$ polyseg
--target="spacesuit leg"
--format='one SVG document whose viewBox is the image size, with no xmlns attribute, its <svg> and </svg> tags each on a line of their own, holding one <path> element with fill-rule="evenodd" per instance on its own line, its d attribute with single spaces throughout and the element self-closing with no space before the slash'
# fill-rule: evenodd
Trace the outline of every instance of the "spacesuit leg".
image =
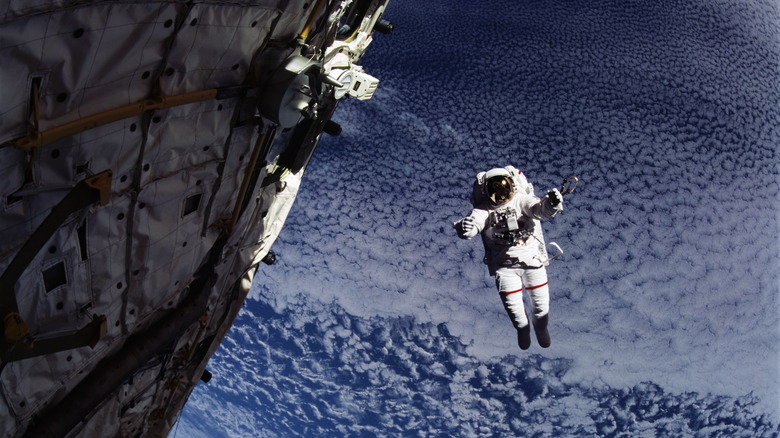
<svg viewBox="0 0 780 438">
<path fill-rule="evenodd" d="M 496 273 L 496 284 L 503 304 L 506 311 L 518 333 L 518 344 L 520 348 L 524 350 L 529 348 L 531 343 L 530 334 L 530 325 L 525 311 L 522 294 L 523 288 L 523 269 L 500 268 Z"/>
<path fill-rule="evenodd" d="M 540 346 L 546 348 L 550 346 L 551 340 L 547 328 L 549 309 L 549 290 L 546 269 L 542 267 L 537 269 L 532 269 L 526 270 L 523 276 L 523 281 L 527 292 L 531 300 L 532 306 L 534 330 Z"/>
</svg>

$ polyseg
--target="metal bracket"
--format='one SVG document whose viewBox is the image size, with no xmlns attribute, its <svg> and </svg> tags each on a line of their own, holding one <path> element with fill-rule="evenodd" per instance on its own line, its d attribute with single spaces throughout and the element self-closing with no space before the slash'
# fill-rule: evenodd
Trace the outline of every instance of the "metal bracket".
<svg viewBox="0 0 780 438">
<path fill-rule="evenodd" d="M 111 171 L 105 171 L 91 177 L 85 179 L 84 182 L 88 187 L 98 190 L 99 194 L 99 205 L 105 205 L 109 202 L 111 193 L 112 173 Z"/>
<path fill-rule="evenodd" d="M 104 337 L 107 332 L 107 321 L 105 315 L 95 317 L 92 321 L 82 328 L 67 335 L 44 339 L 39 339 L 33 340 L 28 337 L 29 343 L 23 347 L 16 345 L 9 351 L 3 353 L 2 362 L 6 363 L 39 356 L 86 346 L 93 348 L 97 345 L 98 341 Z"/>
<path fill-rule="evenodd" d="M 5 341 L 9 344 L 17 348 L 27 349 L 31 349 L 33 345 L 29 335 L 29 328 L 17 312 L 10 312 L 3 318 L 3 332 Z"/>
</svg>

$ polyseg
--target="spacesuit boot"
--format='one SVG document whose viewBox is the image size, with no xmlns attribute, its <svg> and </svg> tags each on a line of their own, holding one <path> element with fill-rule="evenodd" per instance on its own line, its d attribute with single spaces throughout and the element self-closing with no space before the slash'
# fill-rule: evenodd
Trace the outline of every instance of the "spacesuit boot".
<svg viewBox="0 0 780 438">
<path fill-rule="evenodd" d="M 530 324 L 517 329 L 518 337 L 518 345 L 522 350 L 526 350 L 530 348 L 531 343 L 530 328 Z"/>
<path fill-rule="evenodd" d="M 547 329 L 548 321 L 548 315 L 546 314 L 539 318 L 534 321 L 534 329 L 538 342 L 541 347 L 546 348 L 550 347 L 551 343 L 551 339 L 549 333 Z"/>
</svg>

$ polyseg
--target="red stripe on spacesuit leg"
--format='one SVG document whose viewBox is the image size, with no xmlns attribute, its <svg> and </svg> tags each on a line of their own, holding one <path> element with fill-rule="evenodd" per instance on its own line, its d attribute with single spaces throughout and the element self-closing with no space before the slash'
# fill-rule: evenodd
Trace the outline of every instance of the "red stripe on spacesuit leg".
<svg viewBox="0 0 780 438">
<path fill-rule="evenodd" d="M 514 293 L 521 292 L 523 290 L 522 288 L 517 290 L 512 291 L 500 292 L 500 295 L 507 295 L 514 294 Z"/>
<path fill-rule="evenodd" d="M 546 283 L 540 285 L 528 287 L 526 287 L 526 290 L 530 290 L 540 288 L 548 285 L 548 282 L 544 282 Z"/>
</svg>

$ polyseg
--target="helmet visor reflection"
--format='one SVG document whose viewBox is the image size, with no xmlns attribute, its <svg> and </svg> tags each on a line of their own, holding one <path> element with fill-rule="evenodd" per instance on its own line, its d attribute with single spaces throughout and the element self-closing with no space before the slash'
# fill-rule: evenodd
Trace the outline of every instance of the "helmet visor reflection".
<svg viewBox="0 0 780 438">
<path fill-rule="evenodd" d="M 495 204 L 502 204 L 510 200 L 514 194 L 514 186 L 508 176 L 497 176 L 489 179 L 486 184 L 488 197 Z"/>
</svg>

